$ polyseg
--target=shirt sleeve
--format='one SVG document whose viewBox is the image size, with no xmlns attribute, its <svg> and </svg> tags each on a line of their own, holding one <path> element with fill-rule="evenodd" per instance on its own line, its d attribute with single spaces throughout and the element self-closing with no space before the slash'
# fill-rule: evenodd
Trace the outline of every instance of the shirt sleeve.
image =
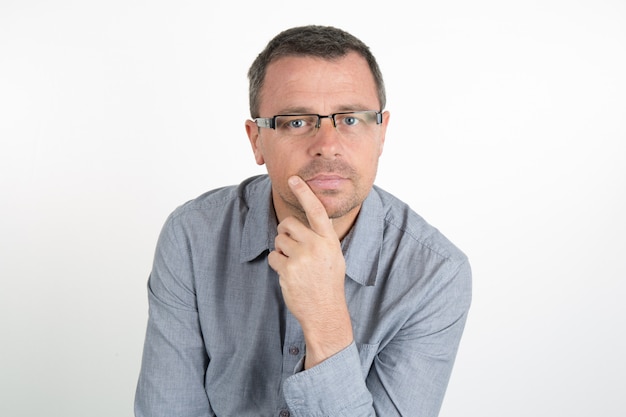
<svg viewBox="0 0 626 417">
<path fill-rule="evenodd" d="M 389 342 L 380 347 L 369 370 L 362 371 L 359 352 L 355 343 L 315 367 L 296 374 L 286 380 L 284 389 L 286 400 L 294 416 L 301 417 L 327 416 L 375 416 L 436 417 L 439 413 L 465 324 L 471 300 L 471 273 L 469 262 L 465 261 L 438 275 L 437 283 L 432 286 L 422 300 L 417 300 L 415 312 Z"/>
<path fill-rule="evenodd" d="M 284 382 L 284 391 L 287 404 L 294 416 L 335 416 L 339 417 L 375 415 L 372 408 L 372 396 L 366 386 L 361 369 L 358 351 L 354 342 L 348 347 L 314 367 L 291 376 Z"/>
<path fill-rule="evenodd" d="M 173 227 L 175 220 L 171 216 L 166 223 L 158 240 L 153 267 L 148 282 L 149 315 L 141 368 L 135 398 L 135 417 L 169 417 L 174 416 L 197 417 L 214 417 L 204 387 L 204 373 L 208 364 L 208 359 L 201 334 L 192 275 L 190 268 L 191 262 L 187 259 L 189 251 L 185 249 L 185 236 Z"/>
</svg>

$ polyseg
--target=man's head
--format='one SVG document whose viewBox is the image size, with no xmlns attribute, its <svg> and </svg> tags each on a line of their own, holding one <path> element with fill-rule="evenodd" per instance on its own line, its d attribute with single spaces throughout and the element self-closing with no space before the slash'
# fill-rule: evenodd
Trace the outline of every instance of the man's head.
<svg viewBox="0 0 626 417">
<path fill-rule="evenodd" d="M 306 222 L 304 211 L 286 182 L 290 176 L 297 175 L 303 179 L 322 203 L 336 228 L 345 232 L 352 224 L 373 184 L 384 142 L 389 113 L 383 110 L 385 99 L 382 78 L 372 55 L 363 43 L 349 34 L 334 28 L 309 26 L 287 30 L 278 35 L 258 57 L 250 69 L 251 87 L 251 111 L 254 118 L 246 122 L 246 129 L 257 163 L 265 164 L 272 183 L 273 202 L 279 221 L 288 216 L 295 216 Z"/>
<path fill-rule="evenodd" d="M 376 85 L 379 102 L 378 110 L 384 109 L 386 104 L 386 93 L 382 74 L 375 58 L 367 45 L 354 36 L 340 29 L 332 27 L 311 25 L 288 29 L 280 33 L 269 42 L 265 48 L 257 57 L 248 71 L 249 85 L 249 102 L 251 117 L 255 118 L 260 116 L 259 109 L 260 96 L 268 65 L 279 58 L 289 56 L 309 56 L 330 60 L 343 57 L 350 52 L 355 52 L 363 57 L 368 64 Z"/>
</svg>

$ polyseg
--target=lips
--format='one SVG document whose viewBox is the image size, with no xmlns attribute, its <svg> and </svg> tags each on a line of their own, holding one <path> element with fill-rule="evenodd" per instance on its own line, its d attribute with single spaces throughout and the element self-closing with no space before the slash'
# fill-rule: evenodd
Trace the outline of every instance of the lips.
<svg viewBox="0 0 626 417">
<path fill-rule="evenodd" d="M 340 188 L 344 184 L 347 179 L 339 175 L 335 174 L 318 174 L 311 178 L 306 181 L 308 185 L 312 188 L 323 190 L 330 190 Z"/>
</svg>

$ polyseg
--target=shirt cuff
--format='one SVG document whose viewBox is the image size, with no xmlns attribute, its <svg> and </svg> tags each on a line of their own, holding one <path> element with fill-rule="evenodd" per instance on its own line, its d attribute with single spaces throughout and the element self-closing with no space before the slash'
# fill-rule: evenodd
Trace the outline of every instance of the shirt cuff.
<svg viewBox="0 0 626 417">
<path fill-rule="evenodd" d="M 353 341 L 349 346 L 314 367 L 295 374 L 284 381 L 284 388 L 285 400 L 290 410 L 297 416 L 340 415 L 351 415 L 350 410 L 371 408 L 372 398 L 366 386 L 356 345 Z"/>
</svg>

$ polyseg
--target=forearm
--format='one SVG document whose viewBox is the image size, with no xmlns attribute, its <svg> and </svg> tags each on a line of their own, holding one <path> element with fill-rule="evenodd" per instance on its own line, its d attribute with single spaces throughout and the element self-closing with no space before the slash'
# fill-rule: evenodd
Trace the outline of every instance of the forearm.
<svg viewBox="0 0 626 417">
<path fill-rule="evenodd" d="M 325 311 L 314 319 L 307 322 L 301 322 L 306 346 L 305 369 L 309 369 L 317 365 L 346 348 L 353 342 L 353 336 L 352 325 L 348 309 L 344 299 L 343 303 Z"/>
</svg>

